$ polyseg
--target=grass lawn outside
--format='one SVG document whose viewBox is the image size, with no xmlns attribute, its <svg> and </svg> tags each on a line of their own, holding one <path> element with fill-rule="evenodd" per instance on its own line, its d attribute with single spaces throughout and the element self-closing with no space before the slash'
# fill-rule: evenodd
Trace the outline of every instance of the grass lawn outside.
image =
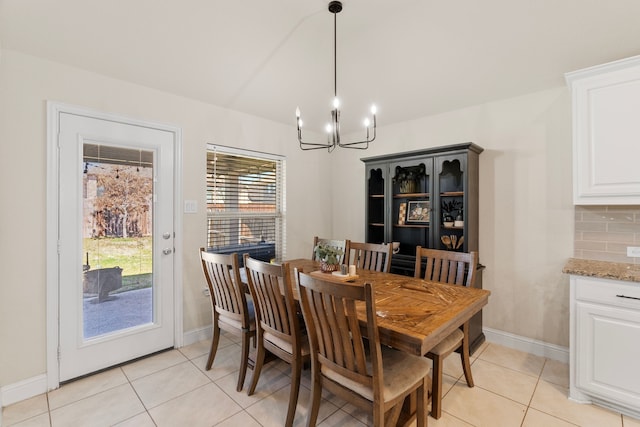
<svg viewBox="0 0 640 427">
<path fill-rule="evenodd" d="M 152 236 L 144 237 L 120 238 L 83 238 L 83 257 L 82 264 L 86 263 L 88 258 L 90 269 L 118 267 L 122 268 L 123 287 L 111 293 L 123 292 L 152 286 Z"/>
</svg>

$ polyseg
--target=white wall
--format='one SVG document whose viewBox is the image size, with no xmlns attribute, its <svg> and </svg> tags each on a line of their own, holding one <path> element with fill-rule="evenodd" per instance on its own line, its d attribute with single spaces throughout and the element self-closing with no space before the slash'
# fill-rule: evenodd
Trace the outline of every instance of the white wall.
<svg viewBox="0 0 640 427">
<path fill-rule="evenodd" d="M 331 155 L 324 152 L 301 152 L 296 145 L 295 128 L 279 124 L 15 52 L 4 50 L 0 57 L 0 193 L 3 207 L 0 211 L 0 259 L 3 274 L 0 285 L 0 387 L 46 373 L 45 277 L 46 99 L 174 125 L 183 128 L 184 167 L 183 196 L 205 205 L 205 144 L 209 142 L 285 155 L 287 159 L 288 257 L 310 256 L 312 236 L 316 235 L 364 239 L 364 167 L 362 157 L 472 141 L 486 149 L 480 156 L 480 258 L 485 265 L 484 286 L 493 292 L 485 312 L 485 326 L 562 346 L 568 346 L 568 279 L 560 272 L 564 263 L 572 253 L 573 231 L 573 207 L 571 203 L 571 139 L 569 90 L 560 88 L 386 127 L 381 107 L 377 141 L 366 151 L 336 149 Z M 204 284 L 196 250 L 205 243 L 205 215 L 201 208 L 199 213 L 183 217 L 184 321 L 185 332 L 210 323 L 210 307 L 200 291 Z"/>
<path fill-rule="evenodd" d="M 483 286 L 493 292 L 484 311 L 484 326 L 565 347 L 569 345 L 568 277 L 560 272 L 566 260 L 572 256 L 574 211 L 571 194 L 571 115 L 570 94 L 567 88 L 563 87 L 505 100 L 381 128 L 371 148 L 364 152 L 349 151 L 335 152 L 332 166 L 337 180 L 349 184 L 340 187 L 333 197 L 334 234 L 357 240 L 364 240 L 364 165 L 358 158 L 472 141 L 486 149 L 480 156 L 480 261 L 487 267 L 483 274 Z M 384 114 L 381 110 L 379 123 L 384 123 Z"/>
<path fill-rule="evenodd" d="M 205 284 L 198 256 L 198 248 L 206 244 L 205 190 L 206 144 L 211 143 L 286 155 L 288 182 L 287 180 L 288 257 L 308 257 L 311 253 L 314 234 L 331 235 L 330 186 L 325 187 L 317 178 L 327 167 L 330 157 L 326 152 L 301 152 L 297 147 L 295 127 L 282 125 L 177 96 L 3 49 L 0 60 L 0 189 L 2 208 L 0 212 L 0 261 L 2 265 L 0 292 L 0 387 L 45 373 L 46 368 L 45 279 L 46 159 L 46 101 L 51 100 L 121 115 L 179 126 L 183 131 L 183 198 L 197 200 L 200 208 L 198 214 L 188 214 L 183 217 L 183 242 L 184 330 L 188 331 L 209 325 L 211 318 L 209 303 L 201 291 Z"/>
</svg>

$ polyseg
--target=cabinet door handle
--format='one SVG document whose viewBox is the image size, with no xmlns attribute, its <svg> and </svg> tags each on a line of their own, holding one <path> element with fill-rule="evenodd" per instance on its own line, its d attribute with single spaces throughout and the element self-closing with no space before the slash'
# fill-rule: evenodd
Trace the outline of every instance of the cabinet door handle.
<svg viewBox="0 0 640 427">
<path fill-rule="evenodd" d="M 636 297 L 629 296 L 618 294 L 620 295 L 616 295 L 616 297 L 630 299 L 636 300 L 640 300 L 640 298 Z"/>
</svg>

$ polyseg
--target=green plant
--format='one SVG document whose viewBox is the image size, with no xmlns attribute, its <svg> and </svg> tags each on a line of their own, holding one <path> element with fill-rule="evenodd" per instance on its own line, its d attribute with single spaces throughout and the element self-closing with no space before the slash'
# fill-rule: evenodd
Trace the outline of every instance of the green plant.
<svg viewBox="0 0 640 427">
<path fill-rule="evenodd" d="M 317 258 L 323 261 L 328 264 L 338 264 L 338 257 L 344 254 L 344 250 L 341 248 L 323 245 L 319 244 L 314 249 Z"/>
<path fill-rule="evenodd" d="M 443 212 L 443 217 L 445 221 L 448 220 L 453 221 L 458 215 L 462 215 L 463 205 L 461 201 L 455 200 L 449 201 L 443 201 L 441 204 L 441 208 Z"/>
<path fill-rule="evenodd" d="M 409 166 L 405 167 L 397 166 L 395 170 L 395 174 L 392 180 L 395 184 L 395 182 L 414 181 L 420 179 L 426 175 L 426 168 L 424 164 L 422 164 L 415 166 Z"/>
</svg>

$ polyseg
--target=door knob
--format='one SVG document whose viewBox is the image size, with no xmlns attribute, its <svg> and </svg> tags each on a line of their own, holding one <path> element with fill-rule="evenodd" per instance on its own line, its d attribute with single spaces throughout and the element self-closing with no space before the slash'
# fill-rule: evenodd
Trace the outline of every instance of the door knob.
<svg viewBox="0 0 640 427">
<path fill-rule="evenodd" d="M 166 248 L 162 250 L 163 254 L 168 255 L 172 253 L 172 249 L 170 248 Z"/>
</svg>

